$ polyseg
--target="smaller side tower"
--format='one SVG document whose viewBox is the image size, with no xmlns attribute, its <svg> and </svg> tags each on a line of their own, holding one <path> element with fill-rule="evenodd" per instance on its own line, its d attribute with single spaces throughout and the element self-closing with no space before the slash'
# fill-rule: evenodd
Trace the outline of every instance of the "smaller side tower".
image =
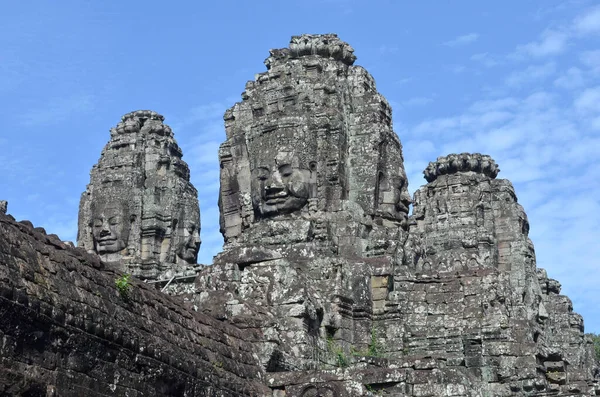
<svg viewBox="0 0 600 397">
<path fill-rule="evenodd" d="M 182 152 L 174 138 L 171 128 L 163 123 L 165 117 L 153 111 L 140 110 L 125 114 L 115 128 L 111 128 L 111 138 L 103 150 L 100 159 L 90 172 L 90 182 L 81 197 L 78 224 L 78 244 L 90 252 L 98 254 L 104 261 L 117 263 L 122 270 L 144 279 L 161 279 L 183 274 L 193 270 L 200 245 L 200 213 L 196 190 L 189 181 L 190 173 L 187 165 L 182 159 Z"/>
</svg>

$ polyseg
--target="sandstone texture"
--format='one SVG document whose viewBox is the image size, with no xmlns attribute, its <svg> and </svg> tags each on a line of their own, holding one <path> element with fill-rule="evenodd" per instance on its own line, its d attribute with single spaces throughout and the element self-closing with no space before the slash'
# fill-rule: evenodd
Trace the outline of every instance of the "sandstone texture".
<svg viewBox="0 0 600 397">
<path fill-rule="evenodd" d="M 227 247 L 252 246 L 260 242 L 272 247 L 293 242 L 313 246 L 319 251 L 336 253 L 350 248 L 358 255 L 377 252 L 391 247 L 370 246 L 364 237 L 373 227 L 366 218 L 374 218 L 391 230 L 405 225 L 410 200 L 399 139 L 392 129 L 390 105 L 376 90 L 372 76 L 360 66 L 354 66 L 353 49 L 334 35 L 306 35 L 293 38 L 289 49 L 273 50 L 265 62 L 268 70 L 246 85 L 242 101 L 227 111 L 225 117 L 227 140 L 221 145 L 219 156 L 222 168 L 219 203 L 221 208 L 221 226 Z"/>
<path fill-rule="evenodd" d="M 265 365 L 276 370 L 307 369 L 326 364 L 327 337 L 346 348 L 366 346 L 372 324 L 369 274 L 384 268 L 389 272 L 402 255 L 400 247 L 406 236 L 409 198 L 400 141 L 392 129 L 390 105 L 376 90 L 373 78 L 362 67 L 354 66 L 353 49 L 334 35 L 306 35 L 293 38 L 289 48 L 272 51 L 265 63 L 269 70 L 247 84 L 242 100 L 225 113 L 226 139 L 220 148 L 221 184 L 219 203 L 221 210 L 221 226 L 225 241 L 224 252 L 217 257 L 214 265 L 204 271 L 197 281 L 198 290 L 230 291 L 240 298 L 269 309 L 273 319 L 263 322 L 262 332 L 269 337 L 263 347 L 261 358 Z M 198 305 L 204 307 L 214 301 L 213 295 L 207 292 L 198 295 Z M 227 310 L 246 312 L 244 308 L 231 308 Z"/>
<path fill-rule="evenodd" d="M 188 166 L 182 159 L 182 152 L 175 140 L 171 128 L 163 123 L 164 117 L 154 111 L 141 110 L 125 114 L 119 124 L 110 130 L 110 140 L 105 147 L 98 162 L 90 173 L 90 182 L 81 198 L 78 225 L 78 244 L 89 252 L 98 254 L 104 261 L 118 263 L 121 269 L 137 277 L 145 279 L 162 279 L 194 272 L 200 241 L 200 214 L 196 190 L 189 181 L 190 174 Z"/>
<path fill-rule="evenodd" d="M 596 364 L 579 315 L 573 313 L 571 304 L 536 266 L 527 217 L 509 180 L 496 179 L 500 168 L 490 156 L 476 153 L 451 154 L 429 164 L 423 174 L 428 183 L 415 192 L 411 217 L 400 141 L 392 129 L 390 106 L 376 90 L 372 76 L 354 63 L 353 49 L 334 35 L 305 35 L 293 37 L 288 49 L 272 50 L 265 63 L 268 70 L 247 84 L 241 100 L 224 114 L 227 138 L 220 148 L 221 174 L 221 227 L 225 240 L 224 251 L 197 277 L 195 301 L 202 310 L 221 316 L 248 330 L 260 330 L 259 358 L 271 383 L 282 396 L 312 395 L 483 396 L 538 395 L 594 395 L 597 389 Z"/>
<path fill-rule="evenodd" d="M 133 280 L 125 297 L 116 287 L 115 280 L 123 275 L 106 268 L 96 255 L 91 255 L 81 248 L 70 248 L 53 235 L 48 235 L 40 228 L 32 228 L 31 222 L 16 223 L 12 217 L 0 214 L 0 336 L 0 396 L 264 396 L 271 392 L 260 383 L 261 370 L 257 363 L 251 342 L 253 335 L 197 312 L 179 300 L 161 293 L 142 283 Z"/>
<path fill-rule="evenodd" d="M 162 116 L 150 111 L 129 112 L 111 132 L 111 139 L 94 169 L 80 208 L 78 250 L 26 222 L 17 223 L 0 211 L 0 308 L 3 312 L 0 378 L 0 395 L 43 395 L 344 397 L 359 396 L 600 396 L 600 374 L 591 339 L 584 335 L 583 318 L 574 312 L 569 298 L 560 294 L 560 284 L 537 267 L 527 216 L 509 180 L 498 179 L 499 165 L 488 155 L 477 153 L 447 154 L 430 163 L 423 172 L 427 183 L 409 197 L 400 140 L 393 130 L 390 105 L 377 91 L 372 76 L 357 64 L 353 48 L 333 34 L 293 36 L 288 48 L 273 50 L 265 62 L 267 70 L 246 84 L 241 101 L 225 112 L 226 141 L 220 146 L 220 223 L 225 245 L 210 267 L 194 268 L 199 242 L 199 208 L 187 166 Z M 131 283 L 122 272 L 134 274 Z"/>
</svg>

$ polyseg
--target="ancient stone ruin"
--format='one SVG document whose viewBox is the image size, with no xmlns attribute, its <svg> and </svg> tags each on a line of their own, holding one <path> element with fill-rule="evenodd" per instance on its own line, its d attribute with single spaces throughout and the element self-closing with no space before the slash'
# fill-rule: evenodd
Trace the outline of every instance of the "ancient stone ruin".
<svg viewBox="0 0 600 397">
<path fill-rule="evenodd" d="M 171 131 L 156 112 L 140 111 L 127 114 L 113 131 L 80 204 L 78 248 L 72 248 L 26 221 L 18 223 L 0 211 L 0 297 L 6 320 L 1 323 L 0 395 L 149 395 L 310 397 L 375 396 L 600 396 L 598 365 L 581 317 L 573 311 L 570 299 L 560 293 L 560 284 L 537 267 L 526 215 L 509 180 L 497 179 L 499 167 L 490 156 L 476 153 L 448 154 L 429 164 L 423 173 L 427 182 L 410 199 L 400 140 L 392 129 L 390 105 L 377 91 L 372 76 L 355 63 L 354 49 L 333 34 L 294 36 L 288 48 L 270 51 L 266 71 L 247 84 L 241 101 L 225 112 L 226 141 L 220 146 L 221 184 L 219 199 L 224 247 L 211 266 L 197 268 L 199 213 L 196 191 L 189 182 L 189 171 Z M 177 278 L 165 292 L 136 280 L 123 284 L 123 271 L 142 279 L 163 279 L 197 271 L 195 282 L 179 289 Z"/>
<path fill-rule="evenodd" d="M 118 263 L 121 269 L 143 279 L 167 278 L 193 271 L 200 245 L 200 213 L 196 190 L 190 182 L 190 172 L 169 126 L 163 124 L 164 117 L 156 112 L 143 110 L 129 113 L 110 131 L 110 140 L 105 147 L 98 162 L 92 169 L 90 183 L 82 195 L 80 204 L 78 244 L 89 252 L 98 254 L 104 261 Z"/>
</svg>

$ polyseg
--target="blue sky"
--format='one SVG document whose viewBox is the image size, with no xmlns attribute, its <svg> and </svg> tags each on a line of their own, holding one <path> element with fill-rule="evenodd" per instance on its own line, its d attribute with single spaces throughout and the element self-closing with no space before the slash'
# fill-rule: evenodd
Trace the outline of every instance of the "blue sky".
<svg viewBox="0 0 600 397">
<path fill-rule="evenodd" d="M 0 29 L 0 106 L 3 124 L 0 134 L 0 198 L 9 200 L 9 212 L 18 219 L 28 219 L 67 240 L 76 240 L 78 200 L 89 180 L 89 172 L 109 138 L 109 131 L 127 111 L 150 108 L 164 115 L 184 151 L 201 204 L 203 242 L 199 262 L 208 264 L 223 244 L 218 229 L 218 144 L 224 140 L 222 113 L 240 98 L 245 82 L 266 69 L 263 64 L 270 48 L 286 47 L 292 35 L 304 33 L 336 33 L 355 48 L 358 62 L 374 75 L 379 90 L 392 104 L 395 129 L 403 143 L 411 193 L 424 182 L 422 171 L 429 161 L 451 152 L 475 151 L 490 154 L 500 166 L 500 177 L 510 179 L 529 217 L 539 266 L 547 269 L 550 276 L 559 279 L 577 311 L 585 316 L 586 331 L 600 333 L 600 148 L 600 6 L 594 1 L 513 0 L 498 2 L 476 1 L 318 0 L 181 2 L 64 0 L 59 2 L 37 1 L 3 2 Z"/>
</svg>

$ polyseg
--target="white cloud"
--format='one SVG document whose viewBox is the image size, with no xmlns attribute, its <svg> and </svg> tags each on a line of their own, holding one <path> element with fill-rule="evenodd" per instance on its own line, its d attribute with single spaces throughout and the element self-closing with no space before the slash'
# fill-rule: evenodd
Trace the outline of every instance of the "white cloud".
<svg viewBox="0 0 600 397">
<path fill-rule="evenodd" d="M 406 77 L 408 78 L 403 78 L 397 81 L 396 80 L 396 84 L 401 85 L 405 84 L 413 80 L 412 79 L 411 77 Z"/>
<path fill-rule="evenodd" d="M 468 34 L 462 35 L 455 38 L 451 40 L 444 42 L 443 45 L 451 47 L 454 47 L 466 45 L 474 42 L 479 38 L 479 34 L 475 33 L 470 33 Z"/>
<path fill-rule="evenodd" d="M 577 17 L 574 22 L 574 28 L 576 32 L 583 35 L 600 33 L 600 6 L 589 8 L 584 14 Z"/>
<path fill-rule="evenodd" d="M 571 67 L 561 76 L 554 80 L 554 85 L 558 87 L 571 90 L 582 87 L 585 83 L 585 78 L 582 70 L 576 67 Z"/>
<path fill-rule="evenodd" d="M 600 70 L 600 50 L 594 50 L 590 51 L 586 51 L 582 52 L 580 56 L 580 60 L 584 65 L 590 69 L 595 70 Z"/>
<path fill-rule="evenodd" d="M 559 3 L 555 5 L 550 5 L 548 1 L 541 4 L 544 5 L 535 11 L 534 15 L 534 19 L 539 21 L 549 17 L 553 14 L 563 14 L 567 11 L 578 8 L 584 5 L 590 1 L 588 0 L 567 0 Z"/>
<path fill-rule="evenodd" d="M 425 156 L 427 158 L 431 153 L 435 152 L 435 146 L 433 142 L 429 140 L 421 139 L 415 140 L 408 140 L 403 142 L 403 148 L 406 150 L 408 147 L 411 151 L 411 153 L 420 153 L 421 157 Z"/>
<path fill-rule="evenodd" d="M 574 104 L 575 108 L 580 112 L 585 113 L 593 113 L 597 114 L 600 113 L 600 86 L 596 86 L 598 87 L 590 88 L 585 90 L 575 99 Z"/>
<path fill-rule="evenodd" d="M 516 87 L 532 83 L 541 81 L 553 75 L 556 71 L 556 66 L 553 62 L 549 62 L 541 65 L 532 65 L 523 70 L 513 72 L 507 77 L 505 81 L 507 85 L 512 87 Z"/>
<path fill-rule="evenodd" d="M 452 73 L 459 74 L 466 70 L 466 67 L 463 65 L 458 64 L 456 65 L 452 65 L 450 66 L 450 70 Z"/>
<path fill-rule="evenodd" d="M 516 59 L 538 58 L 558 55 L 565 52 L 571 40 L 577 37 L 585 36 L 600 33 L 600 6 L 589 8 L 571 21 L 561 27 L 545 30 L 537 40 L 530 42 L 526 44 L 517 46 L 515 53 L 509 57 Z"/>
<path fill-rule="evenodd" d="M 516 98 L 510 97 L 503 98 L 490 100 L 480 100 L 472 104 L 469 108 L 469 110 L 477 113 L 486 112 L 503 111 L 509 109 L 513 109 L 518 106 L 519 102 Z"/>
<path fill-rule="evenodd" d="M 569 36 L 566 32 L 551 30 L 546 30 L 540 36 L 539 40 L 528 43 L 517 47 L 515 56 L 522 57 L 528 56 L 537 58 L 555 55 L 562 53 L 566 48 Z"/>
<path fill-rule="evenodd" d="M 421 136 L 427 134 L 439 134 L 447 131 L 456 129 L 460 124 L 459 118 L 453 117 L 449 118 L 444 118 L 432 119 L 421 122 L 410 132 L 415 136 Z"/>
</svg>

